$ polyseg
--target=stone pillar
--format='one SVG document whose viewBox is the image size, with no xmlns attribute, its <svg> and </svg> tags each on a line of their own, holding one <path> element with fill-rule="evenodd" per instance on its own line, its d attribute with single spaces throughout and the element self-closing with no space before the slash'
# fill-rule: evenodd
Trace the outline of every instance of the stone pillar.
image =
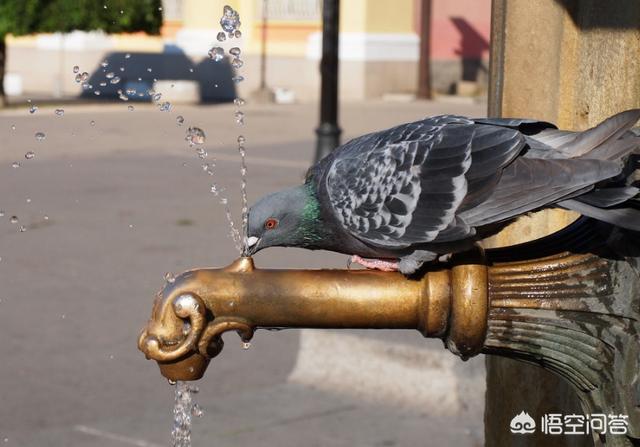
<svg viewBox="0 0 640 447">
<path fill-rule="evenodd" d="M 640 3 L 634 0 L 607 2 L 596 0 L 544 0 L 518 1 L 494 0 L 492 15 L 492 44 L 489 103 L 489 114 L 493 116 L 535 118 L 556 123 L 561 128 L 580 130 L 593 126 L 614 113 L 640 106 Z M 528 412 L 540 426 L 540 416 L 547 413 L 583 414 L 576 393 L 563 380 L 540 368 L 505 358 L 487 356 L 487 387 L 485 419 L 485 437 L 487 446 L 592 446 L 594 441 L 588 436 L 542 435 L 539 430 L 530 435 L 512 435 L 509 430 L 510 419 L 522 411 Z M 485 244 L 489 247 L 516 243 L 542 236 L 563 227 L 576 217 L 561 211 L 547 211 L 522 220 Z"/>
</svg>

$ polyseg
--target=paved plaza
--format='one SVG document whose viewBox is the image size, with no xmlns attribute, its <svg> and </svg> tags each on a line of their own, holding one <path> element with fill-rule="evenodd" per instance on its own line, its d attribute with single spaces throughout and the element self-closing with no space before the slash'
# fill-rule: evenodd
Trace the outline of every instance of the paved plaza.
<svg viewBox="0 0 640 447">
<path fill-rule="evenodd" d="M 131 112 L 125 103 L 44 106 L 32 115 L 25 106 L 0 111 L 0 208 L 6 214 L 0 218 L 0 437 L 1 446 L 153 447 L 169 445 L 172 417 L 173 390 L 161 376 L 155 363 L 144 359 L 136 346 L 137 335 L 150 314 L 153 295 L 162 285 L 164 272 L 177 273 L 195 267 L 228 265 L 238 254 L 231 241 L 223 209 L 210 191 L 211 181 L 224 189 L 237 222 L 239 211 L 239 157 L 234 144 L 240 132 L 246 139 L 249 172 L 248 187 L 250 202 L 267 193 L 300 182 L 313 156 L 317 109 L 315 104 L 245 106 L 245 127 L 236 126 L 233 106 L 177 106 L 167 114 L 148 104 L 135 104 Z M 249 350 L 243 350 L 235 334 L 227 334 L 225 350 L 211 364 L 195 398 L 205 412 L 193 425 L 193 447 L 292 446 L 344 447 L 476 445 L 483 445 L 484 360 L 479 357 L 464 363 L 443 349 L 440 340 L 425 340 L 418 332 L 290 331 L 276 332 L 258 331 Z M 344 103 L 340 119 L 345 139 L 433 114 L 450 113 L 484 116 L 486 105 L 460 102 L 388 102 Z M 257 267 L 293 268 L 345 267 L 347 256 L 291 249 L 270 249 L 256 255 Z M 216 161 L 215 176 L 209 177 L 201 167 L 202 161 L 183 139 L 188 126 L 199 126 L 207 133 L 208 162 Z M 185 124 L 177 126 L 176 116 L 183 115 Z M 53 112 L 57 107 L 65 108 L 63 117 Z M 36 132 L 44 132 L 45 139 L 37 142 Z M 36 154 L 31 160 L 24 157 L 29 150 Z"/>
</svg>

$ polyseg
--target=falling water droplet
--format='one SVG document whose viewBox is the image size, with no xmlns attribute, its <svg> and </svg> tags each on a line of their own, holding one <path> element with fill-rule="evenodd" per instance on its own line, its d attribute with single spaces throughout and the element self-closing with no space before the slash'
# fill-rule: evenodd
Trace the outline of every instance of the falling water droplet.
<svg viewBox="0 0 640 447">
<path fill-rule="evenodd" d="M 226 36 L 224 32 L 219 32 L 217 35 L 217 41 L 222 42 L 226 40 Z"/>
<path fill-rule="evenodd" d="M 4 210 L 0 210 L 0 217 L 4 217 L 5 216 L 5 212 Z"/>
<path fill-rule="evenodd" d="M 164 276 L 165 281 L 169 283 L 173 283 L 175 282 L 175 278 L 174 274 L 170 272 L 166 272 Z"/>
<path fill-rule="evenodd" d="M 234 100 L 234 104 L 237 106 L 243 106 L 245 104 L 245 100 L 241 98 L 235 98 Z"/>
<path fill-rule="evenodd" d="M 176 122 L 178 126 L 182 126 L 184 122 L 184 117 L 182 115 L 178 115 L 176 118 Z"/>
<path fill-rule="evenodd" d="M 94 94 L 97 96 L 101 95 L 101 91 L 100 90 L 96 90 L 95 89 Z"/>
<path fill-rule="evenodd" d="M 246 140 L 244 136 L 243 135 L 239 135 L 237 138 L 238 145 L 239 144 L 244 144 Z"/>
<path fill-rule="evenodd" d="M 99 85 L 101 87 L 106 87 L 107 85 L 107 83 L 103 81 L 104 82 L 100 82 Z"/>
<path fill-rule="evenodd" d="M 12 168 L 17 168 L 21 167 L 21 165 L 18 161 L 14 161 L 12 164 Z"/>
<path fill-rule="evenodd" d="M 10 217 L 10 223 L 15 224 L 19 221 L 18 217 L 14 215 Z"/>
<path fill-rule="evenodd" d="M 192 73 L 194 72 L 194 69 L 193 68 L 189 68 L 189 72 Z"/>
<path fill-rule="evenodd" d="M 29 109 L 29 113 L 32 114 L 36 113 L 38 109 L 38 106 L 34 105 L 32 105 Z"/>
<path fill-rule="evenodd" d="M 90 123 L 91 126 L 95 126 L 96 122 L 93 120 L 91 120 Z"/>
<path fill-rule="evenodd" d="M 124 55 L 125 59 L 128 59 L 132 56 L 130 55 L 132 54 L 128 53 Z"/>
<path fill-rule="evenodd" d="M 28 160 L 30 160 L 34 158 L 35 156 L 35 152 L 31 151 L 29 151 L 25 153 L 24 157 Z"/>
<path fill-rule="evenodd" d="M 123 91 L 119 89 L 117 92 L 118 96 L 119 99 L 123 101 L 128 101 L 129 99 L 129 98 Z"/>
<path fill-rule="evenodd" d="M 235 38 L 240 38 L 242 35 L 241 31 L 239 30 L 235 30 L 234 35 Z"/>
<path fill-rule="evenodd" d="M 117 76 L 116 76 L 112 79 L 111 79 L 110 83 L 113 84 L 118 84 L 121 80 L 121 78 Z"/>
<path fill-rule="evenodd" d="M 236 123 L 240 125 L 244 125 L 244 113 L 240 111 L 236 111 L 234 115 L 235 117 Z"/>
<path fill-rule="evenodd" d="M 37 141 L 43 141 L 46 137 L 45 133 L 41 132 L 37 132 L 36 134 L 35 132 L 35 137 Z"/>
<path fill-rule="evenodd" d="M 244 63 L 243 62 L 242 60 L 238 58 L 234 58 L 231 63 L 231 66 L 236 69 L 238 69 L 242 67 Z"/>
<path fill-rule="evenodd" d="M 223 9 L 223 15 L 220 20 L 220 24 L 223 30 L 228 33 L 233 33 L 241 25 L 239 15 L 233 8 L 226 4 Z"/>
<path fill-rule="evenodd" d="M 196 151 L 197 154 L 200 159 L 205 159 L 208 155 L 208 154 L 204 148 L 197 148 Z"/>
<path fill-rule="evenodd" d="M 169 379 L 168 378 L 168 383 L 173 386 L 177 384 L 177 382 L 173 380 Z"/>
<path fill-rule="evenodd" d="M 232 47 L 229 51 L 230 54 L 237 57 L 238 56 L 241 54 L 241 51 L 239 47 Z"/>
<path fill-rule="evenodd" d="M 107 73 L 105 77 L 108 79 L 110 79 L 114 78 L 115 74 L 116 73 L 110 72 L 108 73 Z"/>
<path fill-rule="evenodd" d="M 55 110 L 55 115 L 60 116 L 60 117 L 64 115 L 65 112 L 64 109 L 60 108 L 56 109 Z"/>
<path fill-rule="evenodd" d="M 80 74 L 80 78 L 81 82 L 84 82 L 88 81 L 90 76 L 88 72 L 82 72 L 84 73 Z"/>
<path fill-rule="evenodd" d="M 27 231 L 27 228 L 23 225 L 22 224 L 19 228 L 19 232 L 22 233 L 23 233 Z"/>
<path fill-rule="evenodd" d="M 105 68 L 109 65 L 108 61 L 104 60 L 100 65 L 104 68 Z"/>
<path fill-rule="evenodd" d="M 135 108 L 134 107 L 133 105 L 130 105 L 126 108 L 128 108 L 128 111 L 133 112 Z"/>
<path fill-rule="evenodd" d="M 185 139 L 189 144 L 191 146 L 204 144 L 206 140 L 206 136 L 204 131 L 197 127 L 189 127 L 186 133 Z"/>
<path fill-rule="evenodd" d="M 191 411 L 191 415 L 195 417 L 202 417 L 203 415 L 203 411 L 199 405 L 197 404 L 193 404 Z"/>
<path fill-rule="evenodd" d="M 209 58 L 216 62 L 218 62 L 224 59 L 224 49 L 220 47 L 214 47 L 209 50 L 208 54 Z"/>
<path fill-rule="evenodd" d="M 125 70 L 125 67 L 121 67 L 118 69 L 122 72 L 126 71 Z"/>
<path fill-rule="evenodd" d="M 240 75 L 238 75 L 233 77 L 232 76 L 232 81 L 237 84 L 238 83 L 242 82 L 244 79 L 244 77 Z"/>
<path fill-rule="evenodd" d="M 242 347 L 244 350 L 248 350 L 251 346 L 251 343 L 247 341 L 242 343 Z"/>
<path fill-rule="evenodd" d="M 203 172 L 204 171 L 209 175 L 214 175 L 214 173 L 215 163 L 206 163 L 202 165 Z"/>
<path fill-rule="evenodd" d="M 171 109 L 171 103 L 167 101 L 165 101 L 160 105 L 159 110 L 162 112 L 169 112 Z"/>
<path fill-rule="evenodd" d="M 44 215 L 43 218 L 46 222 L 47 221 L 49 220 L 49 216 L 48 215 Z"/>
<path fill-rule="evenodd" d="M 152 95 L 152 97 L 153 101 L 157 102 L 158 101 L 162 98 L 162 94 L 160 93 L 156 93 Z"/>
<path fill-rule="evenodd" d="M 74 74 L 79 72 L 79 66 L 77 65 L 76 64 L 73 68 L 73 72 Z"/>
<path fill-rule="evenodd" d="M 16 130 L 16 125 L 14 124 L 12 125 L 11 126 L 11 130 Z"/>
<path fill-rule="evenodd" d="M 152 68 L 150 67 L 148 67 L 147 70 L 147 72 L 152 72 Z"/>
</svg>

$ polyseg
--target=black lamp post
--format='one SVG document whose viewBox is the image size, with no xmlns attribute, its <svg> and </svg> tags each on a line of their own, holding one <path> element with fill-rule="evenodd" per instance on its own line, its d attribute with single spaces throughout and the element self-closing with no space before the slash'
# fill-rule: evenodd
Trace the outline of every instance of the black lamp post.
<svg viewBox="0 0 640 447">
<path fill-rule="evenodd" d="M 338 125 L 338 61 L 339 39 L 339 0 L 323 0 L 323 22 L 322 55 L 320 66 L 321 78 L 320 124 L 316 130 L 317 137 L 316 152 L 316 162 L 327 155 L 340 144 L 341 129 Z"/>
</svg>

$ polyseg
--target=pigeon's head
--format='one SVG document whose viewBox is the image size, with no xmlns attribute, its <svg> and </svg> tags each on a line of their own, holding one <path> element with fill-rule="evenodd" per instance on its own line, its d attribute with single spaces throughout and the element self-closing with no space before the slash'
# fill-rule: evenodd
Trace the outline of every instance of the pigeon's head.
<svg viewBox="0 0 640 447">
<path fill-rule="evenodd" d="M 275 246 L 302 246 L 314 236 L 314 228 L 317 222 L 318 206 L 317 201 L 307 185 L 304 185 L 270 194 L 260 199 L 249 211 L 247 253 L 251 255 L 264 248 Z"/>
</svg>

